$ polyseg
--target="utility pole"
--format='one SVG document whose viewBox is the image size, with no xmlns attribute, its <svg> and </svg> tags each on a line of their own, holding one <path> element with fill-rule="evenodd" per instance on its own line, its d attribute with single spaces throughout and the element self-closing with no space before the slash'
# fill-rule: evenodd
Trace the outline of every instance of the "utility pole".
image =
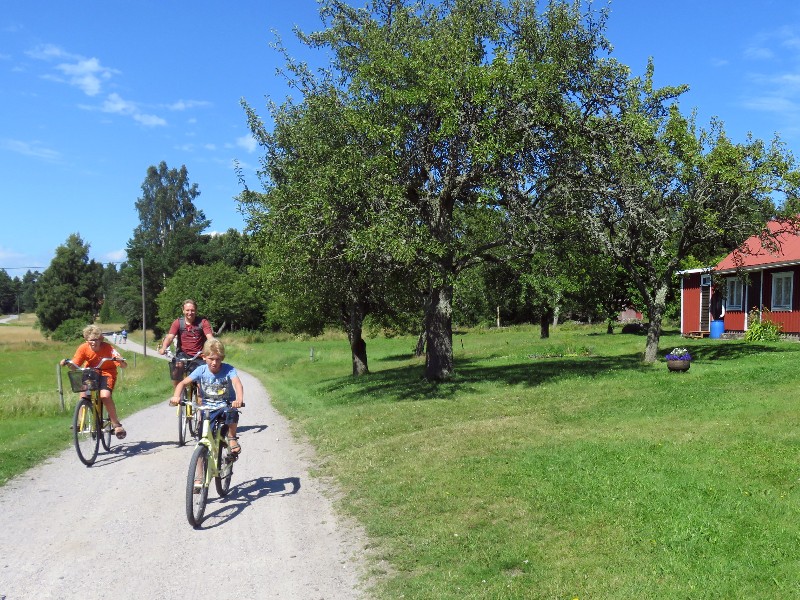
<svg viewBox="0 0 800 600">
<path fill-rule="evenodd" d="M 146 327 L 145 295 L 144 269 L 143 262 L 143 258 L 140 257 L 141 277 L 141 284 L 142 306 L 142 318 L 143 340 L 143 355 L 146 356 L 147 354 Z"/>
</svg>

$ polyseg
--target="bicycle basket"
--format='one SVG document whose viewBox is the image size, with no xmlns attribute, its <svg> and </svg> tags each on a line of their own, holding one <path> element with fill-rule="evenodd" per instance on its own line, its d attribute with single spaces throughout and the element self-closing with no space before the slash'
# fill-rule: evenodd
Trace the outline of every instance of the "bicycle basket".
<svg viewBox="0 0 800 600">
<path fill-rule="evenodd" d="M 84 370 L 69 371 L 68 374 L 73 393 L 77 393 L 99 389 L 100 385 L 100 373 L 93 369 L 88 369 Z"/>
<path fill-rule="evenodd" d="M 173 381 L 178 381 L 182 380 L 185 376 L 185 366 L 186 364 L 184 360 L 173 358 L 169 363 L 170 376 Z"/>
</svg>

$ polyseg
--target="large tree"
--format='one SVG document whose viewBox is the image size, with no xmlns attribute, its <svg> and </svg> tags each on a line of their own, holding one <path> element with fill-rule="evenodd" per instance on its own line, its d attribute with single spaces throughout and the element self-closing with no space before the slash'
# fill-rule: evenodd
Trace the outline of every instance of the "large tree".
<svg viewBox="0 0 800 600">
<path fill-rule="evenodd" d="M 586 80 L 613 79 L 619 75 L 597 58 L 606 45 L 601 33 L 603 20 L 592 13 L 580 13 L 580 5 L 554 0 L 542 11 L 535 1 L 455 0 L 433 3 L 400 0 L 376 0 L 359 10 L 337 0 L 325 0 L 320 4 L 326 30 L 301 38 L 313 47 L 331 51 L 333 72 L 339 74 L 337 93 L 356 127 L 355 142 L 369 149 L 371 165 L 380 164 L 373 185 L 391 184 L 391 193 L 383 194 L 384 211 L 414 226 L 386 232 L 396 247 L 414 252 L 417 274 L 412 281 L 425 281 L 426 378 L 444 380 L 453 373 L 452 325 L 453 286 L 461 273 L 485 260 L 500 260 L 505 250 L 533 220 L 532 206 L 551 189 L 543 181 L 552 175 L 556 147 L 571 141 L 558 135 L 564 120 L 580 117 L 583 107 L 604 98 L 614 84 L 592 86 L 592 97 L 586 96 Z M 322 201 L 321 208 L 338 210 L 349 206 Z M 336 162 L 329 163 L 327 173 L 335 172 Z"/>
<path fill-rule="evenodd" d="M 413 274 L 406 266 L 414 254 L 401 240 L 409 240 L 411 223 L 406 216 L 390 210 L 392 196 L 400 194 L 384 155 L 362 131 L 362 116 L 344 101 L 330 75 L 318 79 L 290 62 L 304 101 L 298 105 L 290 101 L 272 108 L 274 131 L 267 132 L 253 110 L 245 104 L 252 131 L 266 149 L 265 167 L 261 174 L 265 193 L 246 191 L 240 196 L 252 235 L 254 252 L 260 260 L 260 280 L 270 296 L 270 319 L 287 330 L 318 334 L 325 326 L 336 325 L 348 333 L 354 376 L 368 373 L 367 347 L 362 334 L 365 317 L 394 319 L 403 307 L 419 301 L 409 290 Z"/>
<path fill-rule="evenodd" d="M 773 199 L 776 193 L 794 194 L 793 160 L 777 139 L 770 144 L 750 138 L 738 145 L 727 137 L 721 123 L 714 120 L 707 129 L 698 129 L 693 118 L 682 115 L 675 100 L 685 88 L 679 87 L 654 88 L 652 63 L 643 77 L 629 79 L 627 94 L 616 110 L 587 121 L 580 137 L 586 145 L 579 161 L 570 164 L 579 183 L 571 191 L 571 198 L 597 245 L 622 265 L 645 303 L 649 324 L 644 359 L 648 362 L 656 361 L 666 303 L 676 283 L 675 273 L 690 256 L 709 256 L 722 248 L 733 249 L 751 235 L 763 230 L 776 209 Z"/>
<path fill-rule="evenodd" d="M 99 310 L 102 297 L 102 282 L 103 268 L 101 264 L 89 259 L 89 245 L 84 242 L 78 234 L 71 234 L 65 244 L 57 248 L 55 257 L 39 279 L 36 289 L 36 313 L 41 327 L 47 332 L 55 331 L 60 324 L 69 319 L 82 318 L 88 323 L 92 321 Z"/>
<path fill-rule="evenodd" d="M 142 188 L 142 195 L 135 203 L 139 218 L 139 223 L 127 245 L 127 261 L 121 269 L 118 293 L 114 299 L 115 307 L 127 320 L 130 326 L 140 326 L 142 319 L 142 304 L 141 300 L 142 280 L 141 271 L 144 266 L 144 283 L 145 307 L 148 322 L 155 322 L 155 298 L 162 290 L 168 277 L 182 265 L 202 263 L 204 241 L 201 233 L 211 224 L 202 211 L 196 208 L 194 201 L 200 193 L 196 183 L 190 183 L 187 169 L 183 164 L 180 169 L 170 169 L 163 160 L 157 167 L 149 166 Z"/>
</svg>

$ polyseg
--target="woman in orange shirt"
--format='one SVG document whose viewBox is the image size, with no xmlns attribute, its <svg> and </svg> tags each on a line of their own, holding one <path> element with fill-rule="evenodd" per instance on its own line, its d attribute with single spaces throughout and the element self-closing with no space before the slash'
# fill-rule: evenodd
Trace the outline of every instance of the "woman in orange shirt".
<svg viewBox="0 0 800 600">
<path fill-rule="evenodd" d="M 122 369 L 127 367 L 126 361 L 111 344 L 104 342 L 101 329 L 95 325 L 90 325 L 83 329 L 83 335 L 86 341 L 77 348 L 71 362 L 82 367 L 97 367 L 103 358 L 109 358 L 114 360 L 104 362 L 100 369 L 100 397 L 104 404 L 114 428 L 114 433 L 118 439 L 124 439 L 127 435 L 125 430 L 118 418 L 112 394 L 117 375 L 117 361 Z M 66 360 L 62 360 L 61 365 L 66 364 Z"/>
</svg>

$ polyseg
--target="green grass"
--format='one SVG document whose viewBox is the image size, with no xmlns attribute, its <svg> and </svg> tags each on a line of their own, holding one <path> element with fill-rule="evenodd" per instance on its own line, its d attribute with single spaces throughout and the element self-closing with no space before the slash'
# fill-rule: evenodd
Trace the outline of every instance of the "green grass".
<svg viewBox="0 0 800 600">
<path fill-rule="evenodd" d="M 319 448 L 324 473 L 336 476 L 347 492 L 342 507 L 360 519 L 376 543 L 375 565 L 389 565 L 377 591 L 385 598 L 759 598 L 792 597 L 800 594 L 798 464 L 800 440 L 795 384 L 800 345 L 791 342 L 753 345 L 735 341 L 681 339 L 674 334 L 663 337 L 661 356 L 676 345 L 688 347 L 696 359 L 688 373 L 669 373 L 664 364 L 642 365 L 643 337 L 601 334 L 599 329 L 561 327 L 543 342 L 533 327 L 455 334 L 457 376 L 439 385 L 421 380 L 422 362 L 409 356 L 415 340 L 407 338 L 368 340 L 371 376 L 351 378 L 347 343 L 337 339 L 262 343 L 229 343 L 229 361 L 263 377 L 276 403 Z"/>
<path fill-rule="evenodd" d="M 800 343 L 786 342 L 753 344 L 721 340 L 683 340 L 672 332 L 662 337 L 661 357 L 675 346 L 688 347 L 695 359 L 688 373 L 670 373 L 664 363 L 642 365 L 643 337 L 605 334 L 598 328 L 559 326 L 548 340 L 540 340 L 536 327 L 460 332 L 454 336 L 456 375 L 450 383 L 434 384 L 422 380 L 423 360 L 411 357 L 415 338 L 367 339 L 371 375 L 353 379 L 347 342 L 335 334 L 307 341 L 256 334 L 225 335 L 229 362 L 262 378 L 276 405 L 318 449 L 320 474 L 335 476 L 344 493 L 339 506 L 363 523 L 372 541 L 372 563 L 378 597 L 416 599 L 771 598 L 800 596 L 800 492 L 800 423 L 796 387 Z M 69 349 L 44 347 L 4 349 L 0 327 L 0 366 L 4 375 L 0 399 L 0 475 L 2 479 L 69 443 L 69 418 L 55 410 L 54 364 Z M 166 397 L 169 387 L 163 364 L 140 361 L 125 373 L 118 399 L 125 414 Z M 39 393 L 45 407 L 29 408 L 26 401 Z"/>
<path fill-rule="evenodd" d="M 0 484 L 62 450 L 72 444 L 71 423 L 76 396 L 71 391 L 65 367 L 62 371 L 64 410 L 61 409 L 61 398 L 58 391 L 57 364 L 61 358 L 72 356 L 77 345 L 60 343 L 43 340 L 29 325 L 0 326 Z M 153 358 L 133 357 L 122 348 L 122 354 L 129 359 L 129 368 L 120 370 L 114 393 L 115 403 L 121 418 L 145 407 L 162 401 L 170 395 L 171 388 L 164 363 Z"/>
</svg>

